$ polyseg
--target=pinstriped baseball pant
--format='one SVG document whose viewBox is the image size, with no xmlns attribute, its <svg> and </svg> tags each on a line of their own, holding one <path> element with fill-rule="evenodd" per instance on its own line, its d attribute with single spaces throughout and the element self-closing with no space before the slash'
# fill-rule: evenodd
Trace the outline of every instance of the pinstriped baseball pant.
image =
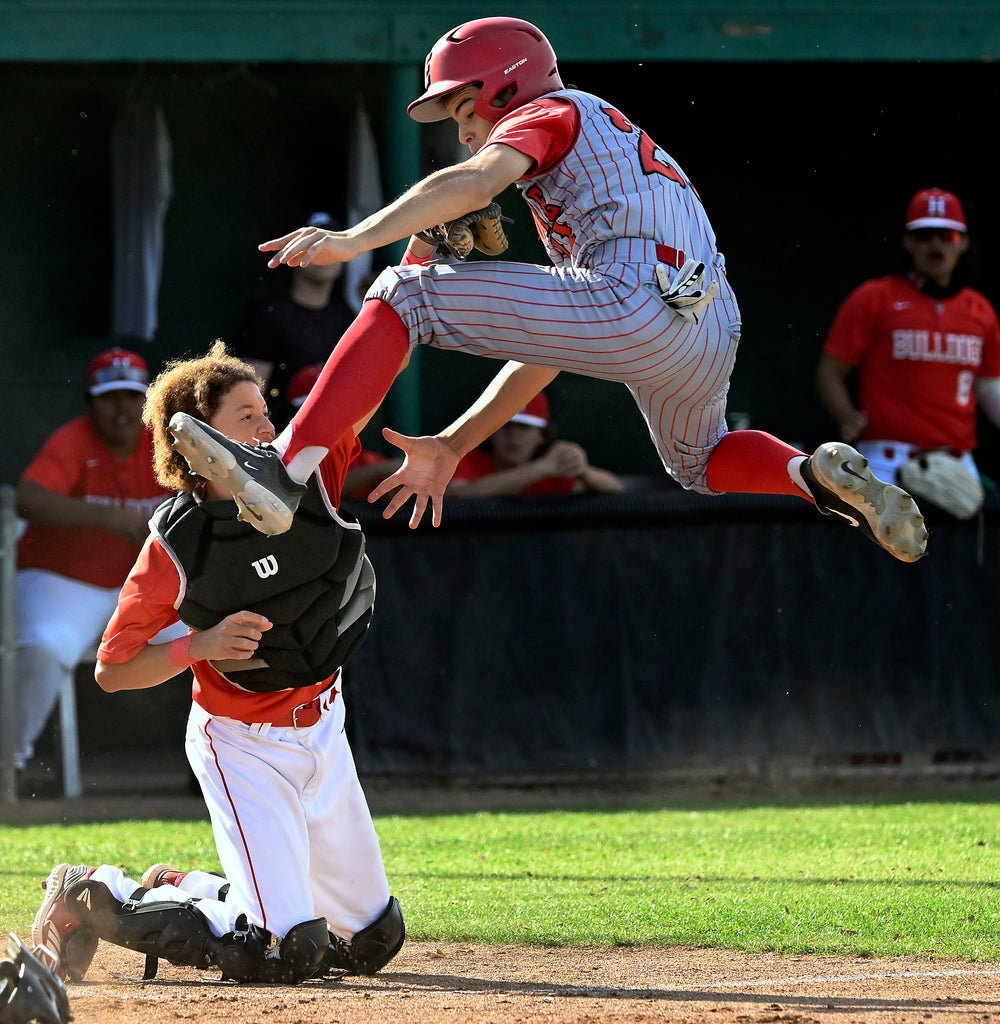
<svg viewBox="0 0 1000 1024">
<path fill-rule="evenodd" d="M 725 434 L 726 399 L 740 335 L 739 309 L 723 273 L 720 292 L 697 326 L 689 324 L 664 305 L 655 288 L 654 265 L 646 263 L 609 263 L 593 268 L 551 267 L 500 261 L 387 268 L 374 283 L 366 296 L 387 301 L 405 323 L 412 343 L 494 358 L 542 365 L 624 384 L 634 397 L 667 472 L 686 489 L 712 494 L 705 482 L 705 468 L 711 452 Z"/>
</svg>

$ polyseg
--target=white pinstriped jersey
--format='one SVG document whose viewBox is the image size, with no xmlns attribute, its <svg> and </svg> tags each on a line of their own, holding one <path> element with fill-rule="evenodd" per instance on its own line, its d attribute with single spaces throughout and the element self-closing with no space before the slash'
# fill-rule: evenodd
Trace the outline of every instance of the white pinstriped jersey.
<svg viewBox="0 0 1000 1024">
<path fill-rule="evenodd" d="M 656 145 L 647 134 L 598 96 L 575 90 L 565 90 L 545 95 L 545 101 L 564 99 L 572 102 L 579 115 L 579 131 L 573 146 L 553 168 L 516 184 L 530 206 L 543 244 L 555 266 L 570 260 L 575 266 L 588 266 L 596 246 L 615 238 L 644 238 L 671 246 L 710 266 L 717 259 L 715 235 L 699 197 L 676 162 Z"/>
<path fill-rule="evenodd" d="M 706 492 L 705 467 L 713 449 L 726 433 L 724 408 L 740 333 L 740 314 L 700 200 L 679 169 L 634 126 L 597 98 L 571 90 L 557 93 L 580 107 L 581 129 L 558 164 L 519 183 L 542 231 L 555 265 L 547 267 L 497 260 L 387 268 L 366 295 L 389 303 L 407 326 L 411 342 L 499 359 L 511 359 L 623 383 L 633 395 L 666 470 L 685 488 Z M 694 327 L 664 305 L 655 282 L 658 244 L 672 246 L 706 262 L 706 280 L 718 279 L 722 290 Z"/>
</svg>

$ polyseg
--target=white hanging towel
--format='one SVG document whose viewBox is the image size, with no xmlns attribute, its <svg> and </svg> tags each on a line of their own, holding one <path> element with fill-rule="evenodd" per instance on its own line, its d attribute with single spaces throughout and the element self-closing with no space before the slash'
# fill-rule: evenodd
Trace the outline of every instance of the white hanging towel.
<svg viewBox="0 0 1000 1024">
<path fill-rule="evenodd" d="M 371 124 L 362 97 L 356 96 L 351 135 L 347 183 L 346 216 L 347 224 L 351 226 L 380 209 L 384 204 L 377 151 Z M 372 271 L 372 252 L 367 252 L 346 264 L 344 275 L 344 297 L 356 314 L 360 310 L 368 278 Z"/>
<path fill-rule="evenodd" d="M 133 101 L 123 106 L 117 114 L 112 131 L 113 248 L 112 335 L 152 340 L 158 326 L 157 303 L 162 271 L 165 217 L 173 193 L 172 170 L 172 149 L 164 114 L 159 106 L 147 101 Z"/>
</svg>

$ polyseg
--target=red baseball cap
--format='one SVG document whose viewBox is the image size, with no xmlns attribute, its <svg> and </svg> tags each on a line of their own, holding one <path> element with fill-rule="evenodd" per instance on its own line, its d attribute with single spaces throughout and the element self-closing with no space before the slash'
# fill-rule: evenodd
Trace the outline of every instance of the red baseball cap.
<svg viewBox="0 0 1000 1024">
<path fill-rule="evenodd" d="M 117 347 L 98 354 L 88 366 L 86 377 L 86 390 L 92 397 L 114 390 L 132 390 L 146 394 L 148 383 L 148 368 L 144 359 L 136 353 Z"/>
<path fill-rule="evenodd" d="M 549 404 L 544 392 L 537 394 L 520 412 L 511 417 L 509 422 L 529 425 L 542 428 L 549 424 Z"/>
<path fill-rule="evenodd" d="M 905 230 L 910 231 L 925 228 L 944 228 L 958 230 L 964 233 L 967 229 L 963 208 L 957 196 L 950 192 L 935 188 L 918 191 L 911 200 L 907 208 Z"/>
<path fill-rule="evenodd" d="M 288 385 L 286 395 L 287 400 L 292 406 L 297 408 L 301 406 L 318 379 L 324 364 L 316 363 L 301 368 L 291 378 Z"/>
</svg>

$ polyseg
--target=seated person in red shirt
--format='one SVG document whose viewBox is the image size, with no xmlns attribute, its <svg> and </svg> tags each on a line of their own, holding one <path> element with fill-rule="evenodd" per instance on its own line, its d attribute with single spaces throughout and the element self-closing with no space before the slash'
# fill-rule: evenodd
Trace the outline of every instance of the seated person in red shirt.
<svg viewBox="0 0 1000 1024">
<path fill-rule="evenodd" d="M 624 489 L 621 480 L 612 472 L 591 466 L 584 449 L 577 444 L 562 440 L 554 441 L 550 426 L 549 403 L 542 391 L 490 437 L 485 444 L 472 450 L 460 462 L 445 493 L 463 497 L 570 494 L 589 492 L 616 492 Z"/>
<path fill-rule="evenodd" d="M 118 593 L 149 531 L 148 519 L 170 492 L 157 481 L 153 467 L 151 433 L 143 426 L 141 416 L 148 380 L 147 364 L 139 354 L 114 347 L 95 356 L 85 372 L 84 412 L 53 432 L 24 471 L 17 486 L 18 513 L 28 526 L 18 545 L 16 589 L 18 627 L 15 762 L 19 770 L 26 768 L 62 688 L 73 679 L 74 667 L 96 643 L 117 601 Z"/>
</svg>

